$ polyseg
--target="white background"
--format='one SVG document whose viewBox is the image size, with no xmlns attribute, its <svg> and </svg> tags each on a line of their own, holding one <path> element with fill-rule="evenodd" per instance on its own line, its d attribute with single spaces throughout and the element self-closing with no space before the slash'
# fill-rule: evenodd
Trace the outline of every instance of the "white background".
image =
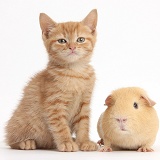
<svg viewBox="0 0 160 160">
<path fill-rule="evenodd" d="M 96 71 L 97 78 L 91 106 L 92 111 L 91 120 L 91 130 L 90 135 L 92 140 L 96 141 L 99 139 L 96 127 L 98 118 L 105 108 L 104 103 L 105 98 L 109 95 L 112 90 L 122 87 L 133 86 L 138 86 L 144 88 L 153 100 L 157 102 L 155 108 L 160 118 L 160 0 L 79 0 L 47 0 L 43 1 L 35 0 L 18 0 L 14 1 L 6 0 L 4 1 L 0 0 L 0 141 L 4 141 L 4 126 L 19 102 L 22 96 L 22 90 L 31 77 L 36 73 L 46 67 L 47 61 L 47 55 L 41 39 L 41 31 L 39 25 L 39 13 L 44 12 L 50 16 L 54 20 L 58 22 L 71 21 L 80 21 L 95 7 L 98 11 L 98 25 L 97 30 L 98 34 L 97 41 L 92 60 L 92 64 Z M 74 153 L 63 153 L 55 152 L 52 154 L 48 151 L 13 151 L 1 148 L 0 151 L 5 159 L 10 159 L 16 156 L 16 160 L 32 155 L 36 159 L 41 159 L 45 154 L 48 159 L 53 159 L 56 157 L 60 159 L 81 159 L 86 157 L 94 159 L 109 157 L 112 159 L 124 159 L 128 155 L 127 160 L 140 157 L 140 159 L 153 159 L 155 160 L 160 151 L 160 132 L 154 145 L 155 153 L 142 153 L 119 151 L 121 152 L 103 153 L 96 152 L 86 153 L 82 152 Z"/>
</svg>

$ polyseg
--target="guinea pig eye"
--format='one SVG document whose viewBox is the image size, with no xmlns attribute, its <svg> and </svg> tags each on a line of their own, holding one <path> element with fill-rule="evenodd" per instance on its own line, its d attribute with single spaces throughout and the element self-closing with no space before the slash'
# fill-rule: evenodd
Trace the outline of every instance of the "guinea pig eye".
<svg viewBox="0 0 160 160">
<path fill-rule="evenodd" d="M 135 109 L 138 109 L 138 105 L 135 101 L 133 105 Z"/>
<path fill-rule="evenodd" d="M 62 44 L 66 43 L 67 41 L 64 39 L 59 39 L 58 42 Z"/>
</svg>

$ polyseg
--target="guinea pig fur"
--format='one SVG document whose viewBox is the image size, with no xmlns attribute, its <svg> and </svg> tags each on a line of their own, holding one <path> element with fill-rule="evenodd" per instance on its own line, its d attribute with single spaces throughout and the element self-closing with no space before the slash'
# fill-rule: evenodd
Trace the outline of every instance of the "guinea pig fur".
<svg viewBox="0 0 160 160">
<path fill-rule="evenodd" d="M 101 139 L 99 143 L 103 144 L 100 149 L 100 151 L 105 152 L 109 152 L 116 148 L 123 149 L 136 150 L 140 152 L 150 152 L 154 150 L 151 147 L 155 141 L 159 126 L 159 122 L 157 114 L 154 108 L 155 102 L 151 100 L 143 89 L 136 87 L 129 87 L 127 88 L 123 88 L 113 91 L 112 94 L 107 97 L 105 101 L 105 105 L 109 107 L 101 114 L 99 119 L 97 127 L 98 133 Z"/>
</svg>

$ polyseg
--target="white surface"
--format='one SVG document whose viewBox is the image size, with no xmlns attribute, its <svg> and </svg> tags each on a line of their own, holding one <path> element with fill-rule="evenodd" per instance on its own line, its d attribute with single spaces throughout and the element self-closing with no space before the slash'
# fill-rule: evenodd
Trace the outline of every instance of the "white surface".
<svg viewBox="0 0 160 160">
<path fill-rule="evenodd" d="M 159 160 L 160 158 L 160 147 L 155 147 L 155 152 L 151 152 L 145 153 L 133 151 L 123 151 L 105 152 L 97 152 L 99 151 L 93 152 L 60 152 L 49 150 L 35 150 L 29 151 L 15 150 L 9 149 L 2 144 L 1 143 L 0 150 L 0 159 L 3 160 L 46 160 L 89 160 L 100 160 L 104 159 L 113 160 L 153 160 Z"/>
<path fill-rule="evenodd" d="M 79 1 L 73 0 L 47 0 L 43 1 L 35 0 L 18 0 L 14 1 L 6 0 L 4 1 L 0 0 L 0 78 L 0 140 L 3 141 L 4 137 L 4 126 L 21 98 L 22 90 L 32 75 L 45 68 L 47 61 L 47 55 L 41 39 L 41 31 L 39 25 L 39 12 L 45 12 L 57 22 L 70 21 L 81 21 L 93 8 L 97 8 L 99 17 L 97 30 L 98 34 L 96 47 L 94 53 L 92 64 L 96 70 L 97 80 L 93 96 L 91 108 L 92 109 L 90 138 L 96 142 L 99 138 L 96 129 L 97 120 L 105 108 L 103 105 L 105 99 L 112 90 L 122 87 L 131 86 L 139 86 L 145 89 L 153 100 L 157 102 L 156 109 L 160 118 L 160 0 L 83 0 Z M 156 140 L 156 152 L 152 153 L 121 152 L 105 153 L 99 153 L 95 152 L 89 153 L 80 152 L 76 153 L 63 153 L 48 151 L 18 151 L 3 149 L 0 150 L 0 156 L 4 155 L 2 160 L 5 159 L 28 159 L 32 157 L 37 157 L 37 159 L 49 159 L 60 158 L 61 154 L 66 159 L 81 159 L 87 157 L 94 159 L 112 157 L 112 159 L 138 159 L 154 159 L 160 153 L 160 132 Z"/>
</svg>

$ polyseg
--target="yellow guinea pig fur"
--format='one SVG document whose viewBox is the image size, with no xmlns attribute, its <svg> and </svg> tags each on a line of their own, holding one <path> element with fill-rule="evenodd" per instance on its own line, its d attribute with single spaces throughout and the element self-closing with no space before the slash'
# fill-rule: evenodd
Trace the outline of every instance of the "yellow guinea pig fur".
<svg viewBox="0 0 160 160">
<path fill-rule="evenodd" d="M 151 147 L 155 141 L 159 126 L 159 122 L 157 114 L 154 108 L 155 102 L 151 100 L 143 89 L 136 87 L 130 87 L 126 88 L 122 88 L 114 91 L 105 99 L 105 105 L 109 107 L 101 114 L 99 119 L 97 127 L 99 135 L 101 139 L 99 143 L 103 144 L 99 150 L 103 152 L 109 151 L 108 152 L 112 151 L 113 148 L 126 149 L 136 150 L 140 152 L 150 152 L 154 150 Z"/>
</svg>

